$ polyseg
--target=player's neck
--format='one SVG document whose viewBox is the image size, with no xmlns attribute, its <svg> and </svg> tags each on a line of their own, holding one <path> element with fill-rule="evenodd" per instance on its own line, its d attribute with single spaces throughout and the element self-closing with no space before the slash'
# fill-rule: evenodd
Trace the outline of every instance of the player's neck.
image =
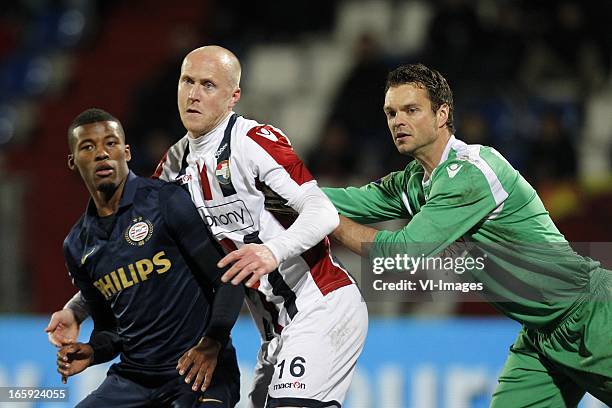
<svg viewBox="0 0 612 408">
<path fill-rule="evenodd" d="M 197 140 L 201 138 L 204 138 L 212 133 L 217 130 L 218 127 L 226 121 L 232 112 L 233 111 L 228 111 L 218 117 L 212 124 L 209 128 L 199 133 L 195 133 L 191 131 L 186 132 L 190 138 L 194 140 Z"/>
<path fill-rule="evenodd" d="M 118 209 L 123 192 L 127 177 L 111 192 L 95 190 L 91 194 L 93 200 L 97 210 L 98 215 L 101 217 L 105 217 L 114 214 Z"/>
<path fill-rule="evenodd" d="M 438 136 L 434 142 L 420 150 L 414 157 L 423 166 L 427 178 L 431 175 L 434 169 L 439 165 L 447 145 L 449 142 L 451 135 L 445 128 L 442 133 Z"/>
</svg>

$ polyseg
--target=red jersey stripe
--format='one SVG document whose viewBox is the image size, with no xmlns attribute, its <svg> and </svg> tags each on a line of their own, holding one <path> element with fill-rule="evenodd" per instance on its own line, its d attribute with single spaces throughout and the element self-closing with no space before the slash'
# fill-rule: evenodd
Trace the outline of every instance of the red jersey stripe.
<svg viewBox="0 0 612 408">
<path fill-rule="evenodd" d="M 270 126 L 266 125 L 264 126 L 256 126 L 248 131 L 247 135 L 265 150 L 279 165 L 283 166 L 292 179 L 298 184 L 301 185 L 314 179 L 309 171 L 301 160 L 295 153 L 286 137 L 281 133 Z"/>
<path fill-rule="evenodd" d="M 165 163 L 167 160 L 168 155 L 168 151 L 166 151 L 166 152 L 158 164 L 155 171 L 151 177 L 152 178 L 157 179 L 160 177 L 163 170 L 163 167 Z"/>
<path fill-rule="evenodd" d="M 202 189 L 204 200 L 212 200 L 212 194 L 211 189 L 207 175 L 207 170 L 205 165 L 200 169 L 199 165 L 198 164 L 198 168 L 200 176 L 200 181 Z"/>
<path fill-rule="evenodd" d="M 310 268 L 310 272 L 313 279 L 319 289 L 324 296 L 329 293 L 335 290 L 353 283 L 346 271 L 332 262 L 329 246 L 329 240 L 326 236 L 324 240 L 305 252 L 301 255 Z"/>
<path fill-rule="evenodd" d="M 231 239 L 227 238 L 224 238 L 219 241 L 221 245 L 224 249 L 226 253 L 232 252 L 233 251 L 237 249 L 237 247 L 233 241 Z"/>
</svg>

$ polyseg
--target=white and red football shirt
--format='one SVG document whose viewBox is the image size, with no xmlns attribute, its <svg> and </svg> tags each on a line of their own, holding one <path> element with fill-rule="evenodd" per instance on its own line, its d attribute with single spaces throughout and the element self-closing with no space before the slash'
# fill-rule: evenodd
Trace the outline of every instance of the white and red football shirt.
<svg viewBox="0 0 612 408">
<path fill-rule="evenodd" d="M 299 215 L 293 208 L 313 189 L 318 189 L 316 181 L 293 150 L 287 137 L 277 128 L 238 116 L 232 112 L 222 123 L 210 132 L 196 139 L 185 136 L 170 148 L 158 166 L 154 176 L 169 181 L 180 180 L 187 185 L 193 201 L 215 237 L 228 252 L 247 243 L 266 243 L 280 261 L 278 270 L 262 277 L 256 291 L 249 291 L 247 298 L 252 314 L 263 336 L 268 338 L 281 330 L 299 310 L 305 310 L 318 299 L 339 288 L 354 283 L 351 277 L 331 255 L 328 238 L 323 233 L 316 236 L 316 228 L 297 235 L 293 234 L 290 245 L 275 246 Z M 313 219 L 312 226 L 319 222 Z"/>
</svg>

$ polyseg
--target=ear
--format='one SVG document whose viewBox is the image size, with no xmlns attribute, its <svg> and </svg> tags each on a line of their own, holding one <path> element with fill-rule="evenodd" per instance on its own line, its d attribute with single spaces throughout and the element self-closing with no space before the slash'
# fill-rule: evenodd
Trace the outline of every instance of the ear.
<svg viewBox="0 0 612 408">
<path fill-rule="evenodd" d="M 438 124 L 438 128 L 441 128 L 445 126 L 448 120 L 449 116 L 450 108 L 448 104 L 444 103 L 439 107 L 437 112 L 436 115 Z"/>
<path fill-rule="evenodd" d="M 69 154 L 67 157 L 67 164 L 69 169 L 73 171 L 76 169 L 75 163 L 74 160 L 74 156 L 73 154 Z"/>
<path fill-rule="evenodd" d="M 126 160 L 128 163 L 131 159 L 131 153 L 130 146 L 126 144 L 125 146 L 125 150 Z"/>
<path fill-rule="evenodd" d="M 241 89 L 240 87 L 236 87 L 233 92 L 232 95 L 229 106 L 230 109 L 234 109 L 232 108 L 239 102 L 241 95 Z"/>
</svg>

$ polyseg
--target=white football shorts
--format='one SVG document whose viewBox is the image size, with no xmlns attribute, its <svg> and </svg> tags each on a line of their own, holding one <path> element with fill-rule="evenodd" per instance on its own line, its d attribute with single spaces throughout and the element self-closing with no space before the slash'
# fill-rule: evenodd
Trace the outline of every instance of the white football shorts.
<svg viewBox="0 0 612 408">
<path fill-rule="evenodd" d="M 252 391 L 249 396 L 249 407 L 255 408 L 294 407 L 340 407 L 349 388 L 358 358 L 363 348 L 368 328 L 368 318 L 367 307 L 356 285 L 352 284 L 333 291 L 307 309 L 298 311 L 294 318 L 282 331 L 280 336 L 262 344 L 258 357 Z"/>
</svg>

